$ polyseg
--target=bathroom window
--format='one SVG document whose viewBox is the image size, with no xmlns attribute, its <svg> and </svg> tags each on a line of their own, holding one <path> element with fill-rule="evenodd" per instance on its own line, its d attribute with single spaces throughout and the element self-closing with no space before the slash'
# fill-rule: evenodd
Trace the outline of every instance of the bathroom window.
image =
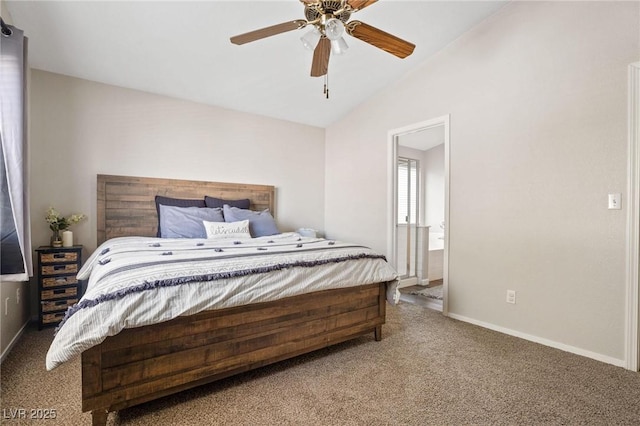
<svg viewBox="0 0 640 426">
<path fill-rule="evenodd" d="M 415 224 L 417 216 L 418 182 L 417 161 L 413 159 L 403 158 L 399 158 L 398 161 L 398 217 L 398 224 Z"/>
</svg>

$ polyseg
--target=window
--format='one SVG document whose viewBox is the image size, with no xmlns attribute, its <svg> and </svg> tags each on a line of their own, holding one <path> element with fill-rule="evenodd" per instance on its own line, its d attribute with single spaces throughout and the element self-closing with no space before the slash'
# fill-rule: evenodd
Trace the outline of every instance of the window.
<svg viewBox="0 0 640 426">
<path fill-rule="evenodd" d="M 0 213 L 0 264 L 2 279 L 9 281 L 27 281 L 31 272 L 29 216 L 27 186 L 26 148 L 25 133 L 25 57 L 26 41 L 22 31 L 1 21 L 0 42 L 2 46 L 0 53 Z"/>
<path fill-rule="evenodd" d="M 400 158 L 398 160 L 398 217 L 398 224 L 416 224 L 417 212 L 418 184 L 417 161 L 412 159 Z"/>
<path fill-rule="evenodd" d="M 15 274 L 24 274 L 25 270 L 24 263 L 16 230 L 14 217 L 10 202 L 6 174 L 6 169 L 2 147 L 0 145 L 0 153 L 2 160 L 0 163 L 0 183 L 1 187 L 0 204 L 0 269 L 2 275 Z"/>
</svg>

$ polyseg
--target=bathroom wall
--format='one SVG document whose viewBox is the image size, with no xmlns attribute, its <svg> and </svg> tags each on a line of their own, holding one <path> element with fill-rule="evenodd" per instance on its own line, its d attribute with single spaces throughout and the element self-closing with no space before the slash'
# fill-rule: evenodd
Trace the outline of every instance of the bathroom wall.
<svg viewBox="0 0 640 426">
<path fill-rule="evenodd" d="M 425 224 L 431 227 L 430 231 L 435 232 L 442 232 L 441 224 L 444 220 L 445 206 L 445 182 L 444 175 L 445 157 L 444 144 L 442 144 L 423 152 L 422 168 L 424 176 L 425 200 Z"/>
</svg>

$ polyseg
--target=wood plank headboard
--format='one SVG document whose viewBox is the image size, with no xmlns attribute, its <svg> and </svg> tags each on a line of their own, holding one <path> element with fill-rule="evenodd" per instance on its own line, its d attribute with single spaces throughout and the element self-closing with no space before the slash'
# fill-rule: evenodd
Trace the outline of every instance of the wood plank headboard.
<svg viewBox="0 0 640 426">
<path fill-rule="evenodd" d="M 97 244 L 99 245 L 108 239 L 123 236 L 156 236 L 158 222 L 154 196 L 159 195 L 177 198 L 192 199 L 202 199 L 206 195 L 218 198 L 233 200 L 247 198 L 251 200 L 251 209 L 256 210 L 270 209 L 271 213 L 275 216 L 275 187 L 267 185 L 257 185 L 154 178 L 105 175 L 97 175 Z"/>
</svg>

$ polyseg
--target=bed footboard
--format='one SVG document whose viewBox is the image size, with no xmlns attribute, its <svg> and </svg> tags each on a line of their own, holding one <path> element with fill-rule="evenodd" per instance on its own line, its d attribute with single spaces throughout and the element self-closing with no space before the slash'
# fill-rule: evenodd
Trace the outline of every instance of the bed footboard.
<svg viewBox="0 0 640 426">
<path fill-rule="evenodd" d="M 315 350 L 373 332 L 376 340 L 381 340 L 382 325 L 385 321 L 386 284 L 380 283 L 362 286 L 316 292 L 282 299 L 277 301 L 203 312 L 195 315 L 182 317 L 160 324 L 125 330 L 82 353 L 82 411 L 92 411 L 93 425 L 106 424 L 107 412 L 128 407 Z"/>
</svg>

